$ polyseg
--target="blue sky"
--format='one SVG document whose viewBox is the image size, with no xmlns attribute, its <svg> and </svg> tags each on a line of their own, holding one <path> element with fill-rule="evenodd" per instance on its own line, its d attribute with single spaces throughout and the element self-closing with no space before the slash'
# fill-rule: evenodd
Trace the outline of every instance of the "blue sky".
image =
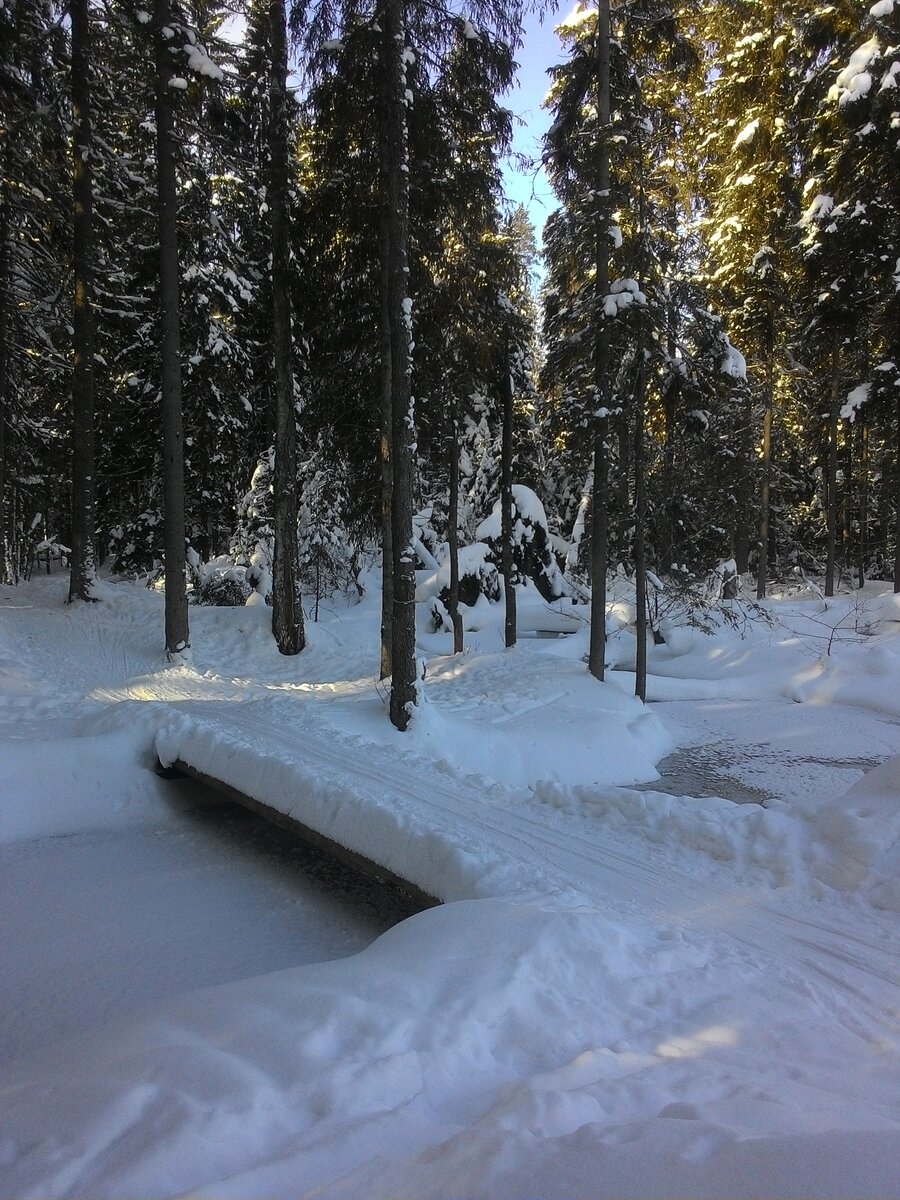
<svg viewBox="0 0 900 1200">
<path fill-rule="evenodd" d="M 540 107 L 550 84 L 545 70 L 563 59 L 560 44 L 553 28 L 573 5 L 572 0 L 564 0 L 564 5 L 555 13 L 545 15 L 542 23 L 537 13 L 526 16 L 524 42 L 516 56 L 519 63 L 518 82 L 502 101 L 515 113 L 514 150 L 539 162 L 541 137 L 549 125 L 549 114 Z M 511 200 L 526 204 L 539 238 L 543 224 L 555 203 L 543 172 L 535 169 L 520 171 L 511 161 L 505 171 L 507 193 Z"/>
</svg>

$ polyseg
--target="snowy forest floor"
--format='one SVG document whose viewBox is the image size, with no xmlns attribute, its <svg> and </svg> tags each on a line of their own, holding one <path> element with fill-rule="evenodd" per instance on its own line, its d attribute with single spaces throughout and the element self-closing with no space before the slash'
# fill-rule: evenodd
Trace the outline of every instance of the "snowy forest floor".
<svg viewBox="0 0 900 1200">
<path fill-rule="evenodd" d="M 448 657 L 447 635 L 420 631 L 427 702 L 406 736 L 392 731 L 374 675 L 378 624 L 377 586 L 356 607 L 330 606 L 297 660 L 277 656 L 264 607 L 192 609 L 192 664 L 174 668 L 161 662 L 162 597 L 130 583 L 104 583 L 101 604 L 68 609 L 60 576 L 0 590 L 0 824 L 4 869 L 28 873 L 21 855 L 45 853 L 48 838 L 109 839 L 126 830 L 155 831 L 164 841 L 177 827 L 170 786 L 151 773 L 156 757 L 186 759 L 358 850 L 449 902 L 400 923 L 359 954 L 312 966 L 251 954 L 235 981 L 178 996 L 150 988 L 140 1014 L 106 1001 L 123 987 L 107 958 L 98 974 L 71 952 L 68 978 L 18 990 L 66 893 L 64 876 L 28 885 L 36 944 L 15 949 L 22 968 L 6 972 L 4 1036 L 29 1050 L 6 1065 L 0 1097 L 0 1195 L 12 1197 L 406 1197 L 568 1200 L 617 1196 L 900 1196 L 898 917 L 900 906 L 900 602 L 879 585 L 832 601 L 793 597 L 769 604 L 772 619 L 703 633 L 676 622 L 650 656 L 649 706 L 632 699 L 633 637 L 626 624 L 612 637 L 610 680 L 600 685 L 585 670 L 586 631 L 502 649 L 499 611 L 468 636 L 466 654 Z M 248 896 L 222 882 L 222 922 L 249 945 L 260 940 Z M 66 1007 L 66 990 L 108 998 L 72 1033 L 52 1013 Z M 124 974 L 155 935 L 145 910 L 120 958 Z M 522 625 L 553 628 L 555 617 L 524 597 Z M 110 905 L 128 905 L 127 882 L 108 894 Z"/>
</svg>

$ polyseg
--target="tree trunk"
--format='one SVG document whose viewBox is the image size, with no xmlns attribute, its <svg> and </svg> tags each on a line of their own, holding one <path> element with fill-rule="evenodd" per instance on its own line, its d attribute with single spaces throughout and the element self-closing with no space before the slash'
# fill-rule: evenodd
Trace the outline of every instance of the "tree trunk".
<svg viewBox="0 0 900 1200">
<path fill-rule="evenodd" d="M 510 352 L 508 338 L 505 342 L 501 378 L 502 412 L 501 456 L 501 569 L 504 581 L 505 618 L 504 623 L 505 647 L 510 648 L 516 644 L 517 632 L 516 587 L 513 540 L 512 448 L 513 440 L 513 386 L 510 368 Z"/>
<path fill-rule="evenodd" d="M 642 335 L 638 344 L 637 374 L 634 393 L 635 415 L 634 448 L 635 505 L 634 558 L 636 597 L 636 649 L 635 694 L 641 701 L 646 701 L 647 673 L 647 574 L 645 533 L 647 512 L 644 439 L 645 431 L 645 388 L 646 366 Z"/>
<path fill-rule="evenodd" d="M 591 580 L 591 623 L 588 665 L 590 673 L 599 680 L 604 680 L 606 637 L 606 581 L 608 561 L 608 458 L 609 412 L 607 404 L 609 363 L 609 330 L 603 307 L 609 288 L 609 205 L 610 173 L 607 137 L 610 121 L 610 0 L 599 0 L 597 29 L 599 142 L 597 187 L 600 202 L 595 225 L 595 322 L 593 363 L 594 379 L 593 462 L 594 485 L 592 511 Z"/>
<path fill-rule="evenodd" d="M 827 435 L 828 439 L 825 481 L 825 493 L 827 536 L 826 565 L 824 593 L 826 597 L 834 597 L 837 522 L 838 514 L 837 476 L 838 447 L 837 443 L 840 400 L 840 344 L 839 335 L 836 329 L 833 338 L 831 362 L 831 383 Z"/>
<path fill-rule="evenodd" d="M 750 535 L 751 469 L 753 413 L 752 394 L 749 386 L 743 388 L 743 423 L 740 453 L 738 459 L 736 487 L 736 509 L 732 537 L 732 553 L 735 560 L 738 575 L 745 575 L 749 571 L 750 549 Z"/>
<path fill-rule="evenodd" d="M 635 694 L 642 702 L 646 702 L 647 668 L 647 600 L 646 519 L 647 513 L 645 459 L 645 384 L 647 365 L 644 324 L 641 317 L 636 344 L 636 369 L 634 391 L 634 491 L 635 495 L 634 558 L 636 597 L 636 639 Z M 638 287 L 643 291 L 647 266 L 644 248 L 647 229 L 645 183 L 645 160 L 639 134 L 639 201 L 640 267 L 638 275 Z"/>
<path fill-rule="evenodd" d="M 93 302 L 93 186 L 90 90 L 91 36 L 88 0 L 70 0 L 71 38 L 71 73 L 73 136 L 73 260 L 74 290 L 73 319 L 71 542 L 69 601 L 97 599 L 92 593 L 95 576 L 93 541 L 94 533 L 95 457 L 94 434 L 94 360 L 95 326 Z"/>
<path fill-rule="evenodd" d="M 305 632 L 299 585 L 299 554 L 297 530 L 297 477 L 289 265 L 288 214 L 289 180 L 287 126 L 287 45 L 284 0 L 269 0 L 270 51 L 268 144 L 270 164 L 267 200 L 270 212 L 272 324 L 275 394 L 275 461 L 273 478 L 274 542 L 272 599 L 273 603 L 272 630 L 279 652 L 286 656 L 298 654 L 305 647 Z"/>
<path fill-rule="evenodd" d="M 631 485 L 632 431 L 628 413 L 623 408 L 615 417 L 618 448 L 618 497 L 615 503 L 618 517 L 618 527 L 613 554 L 614 566 L 626 561 L 628 549 L 633 531 L 633 495 Z"/>
<path fill-rule="evenodd" d="M 674 496 L 675 464 L 675 421 L 677 398 L 677 385 L 671 380 L 663 397 L 664 431 L 662 486 L 663 519 L 660 526 L 662 532 L 659 563 L 662 569 L 666 570 L 674 562 L 675 524 L 677 515 Z M 668 349 L 670 361 L 674 361 L 675 347 L 674 338 L 670 338 Z"/>
<path fill-rule="evenodd" d="M 11 261 L 9 227 L 9 204 L 5 188 L 6 165 L 4 161 L 0 166 L 0 584 L 14 583 L 10 531 L 8 523 L 7 479 L 8 367 L 9 303 Z"/>
<path fill-rule="evenodd" d="M 895 435 L 893 480 L 894 484 L 894 553 L 893 576 L 893 593 L 900 593 L 900 395 L 898 395 L 895 406 Z"/>
<path fill-rule="evenodd" d="M 759 554 L 757 584 L 757 599 L 764 599 L 766 594 L 769 559 L 770 524 L 770 501 L 772 454 L 773 402 L 773 366 L 772 357 L 774 352 L 773 339 L 770 333 L 766 340 L 763 431 L 763 445 L 760 496 Z"/>
<path fill-rule="evenodd" d="M 390 332 L 391 366 L 391 435 L 392 479 L 391 514 L 393 589 L 391 631 L 391 675 L 390 719 L 399 731 L 407 728 L 417 697 L 415 583 L 415 563 L 413 545 L 413 505 L 415 454 L 415 428 L 411 382 L 411 346 L 412 300 L 409 295 L 408 242 L 409 177 L 406 105 L 405 19 L 404 0 L 384 0 L 382 65 L 385 82 L 384 127 L 382 133 L 383 202 L 387 216 L 387 309 Z"/>
<path fill-rule="evenodd" d="M 859 446 L 858 457 L 859 465 L 858 512 L 859 530 L 856 545 L 858 577 L 858 588 L 864 587 L 866 576 L 866 565 L 868 553 L 869 489 L 869 437 L 868 424 L 862 417 L 859 421 Z"/>
<path fill-rule="evenodd" d="M 852 579 L 853 545 L 853 505 L 854 471 L 852 430 L 845 430 L 842 459 L 842 481 L 840 511 L 841 534 L 840 553 L 838 557 L 838 587 L 844 570 Z"/>
<path fill-rule="evenodd" d="M 382 583 L 381 637 L 379 678 L 383 680 L 391 676 L 391 638 L 393 606 L 392 499 L 393 484 L 391 447 L 392 395 L 391 332 L 389 302 L 390 218 L 387 203 L 382 203 L 380 218 L 381 230 L 380 257 L 380 376 L 381 392 L 379 454 L 381 491 Z M 382 118 L 386 121 L 386 97 L 382 97 L 383 109 Z M 382 162 L 382 169 L 386 171 L 386 163 Z"/>
<path fill-rule="evenodd" d="M 453 631 L 453 654 L 461 654 L 464 648 L 464 635 L 462 618 L 459 609 L 459 538 L 458 523 L 459 501 L 459 450 L 455 396 L 451 395 L 450 402 L 450 446 L 449 479 L 448 542 L 450 582 L 449 587 L 448 609 Z"/>
<path fill-rule="evenodd" d="M 167 657 L 174 658 L 186 651 L 190 646 L 186 586 L 184 460 L 181 383 L 179 267 L 176 221 L 177 217 L 176 174 L 173 100 L 169 83 L 174 67 L 169 41 L 162 31 L 171 24 L 172 15 L 169 0 L 156 0 L 154 28 L 156 80 L 155 103 L 158 201 L 157 206 L 159 246 L 159 287 L 161 354 L 161 394 L 164 484 L 165 624 Z"/>
</svg>

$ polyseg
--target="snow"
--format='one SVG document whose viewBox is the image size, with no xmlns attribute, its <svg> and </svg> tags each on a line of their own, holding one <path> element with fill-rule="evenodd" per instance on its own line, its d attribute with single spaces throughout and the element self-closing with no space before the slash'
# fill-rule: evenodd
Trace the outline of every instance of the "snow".
<svg viewBox="0 0 900 1200">
<path fill-rule="evenodd" d="M 647 301 L 646 296 L 641 290 L 639 285 L 635 279 L 624 278 L 614 281 L 611 286 L 610 292 L 604 299 L 604 312 L 606 316 L 614 317 L 621 311 L 628 308 L 633 304 L 646 305 Z"/>
<path fill-rule="evenodd" d="M 161 595 L 130 583 L 98 583 L 102 604 L 66 606 L 67 580 L 58 575 L 0 591 L 0 817 L 9 911 L 33 932 L 4 960 L 6 1062 L 0 1104 L 0 1194 L 11 1197 L 346 1197 L 487 1198 L 654 1196 L 896 1196 L 900 1151 L 896 1038 L 900 777 L 900 600 L 876 585 L 831 600 L 797 590 L 767 603 L 768 623 L 739 601 L 712 606 L 701 631 L 673 603 L 662 619 L 666 644 L 648 647 L 650 706 L 633 699 L 633 598 L 617 580 L 609 608 L 611 670 L 602 686 L 586 673 L 587 628 L 581 608 L 521 596 L 524 625 L 576 632 L 503 650 L 501 604 L 457 657 L 446 632 L 429 634 L 423 602 L 418 651 L 427 662 L 423 704 L 406 736 L 392 730 L 375 680 L 379 620 L 377 575 L 358 606 L 331 604 L 301 657 L 284 660 L 273 646 L 268 608 L 191 608 L 193 664 L 164 664 Z M 281 943 L 257 955 L 256 920 L 285 903 L 235 877 L 197 825 L 187 832 L 169 789 L 152 771 L 154 752 L 188 760 L 374 858 L 448 902 L 404 921 L 351 957 L 285 968 Z M 766 792 L 767 807 L 655 790 L 653 764 L 677 746 L 686 760 L 714 762 L 719 775 Z M 202 959 L 201 941 L 177 942 L 178 913 L 208 912 L 246 953 L 246 969 L 182 977 L 164 950 Z M 206 857 L 200 873 L 185 869 L 155 928 L 147 891 L 155 875 L 195 849 Z M 84 929 L 112 929 L 104 909 L 128 920 L 95 955 Z"/>
<path fill-rule="evenodd" d="M 838 75 L 832 93 L 838 100 L 839 107 L 852 102 L 865 96 L 871 90 L 872 78 L 868 68 L 882 51 L 878 39 L 870 39 L 853 52 L 847 65 Z"/>
<path fill-rule="evenodd" d="M 183 48 L 189 69 L 201 75 L 216 80 L 220 80 L 224 78 L 221 68 L 212 60 L 204 47 L 198 43 L 187 42 Z"/>
<path fill-rule="evenodd" d="M 759 118 L 755 118 L 745 125 L 735 139 L 733 146 L 735 149 L 739 146 L 746 144 L 751 144 L 754 139 L 758 129 L 760 122 Z"/>
<path fill-rule="evenodd" d="M 835 202 L 833 197 L 827 194 L 817 194 L 800 220 L 801 225 L 807 225 L 828 215 L 835 209 Z"/>
<path fill-rule="evenodd" d="M 556 30 L 561 34 L 568 30 L 578 30 L 586 23 L 595 19 L 597 15 L 597 9 L 586 6 L 578 0 L 572 11 L 556 26 Z"/>
<path fill-rule="evenodd" d="M 850 391 L 847 395 L 846 400 L 840 411 L 840 417 L 854 421 L 858 410 L 869 400 L 871 388 L 870 384 L 863 383 Z"/>
<path fill-rule="evenodd" d="M 894 0 L 878 0 L 878 2 L 872 5 L 869 10 L 870 15 L 876 19 L 891 16 L 894 10 Z"/>
<path fill-rule="evenodd" d="M 745 358 L 741 352 L 729 342 L 726 346 L 720 367 L 721 373 L 733 378 L 745 380 L 747 376 L 747 367 Z"/>
</svg>

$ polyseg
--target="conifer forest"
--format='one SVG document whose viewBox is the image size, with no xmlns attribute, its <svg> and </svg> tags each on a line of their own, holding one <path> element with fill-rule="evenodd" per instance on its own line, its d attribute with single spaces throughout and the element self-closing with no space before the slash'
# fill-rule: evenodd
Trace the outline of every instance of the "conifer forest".
<svg viewBox="0 0 900 1200">
<path fill-rule="evenodd" d="M 547 65 L 548 131 L 530 170 L 546 172 L 557 201 L 541 232 L 505 193 L 523 0 L 144 0 L 0 0 L 0 575 L 9 586 L 51 567 L 70 572 L 69 601 L 90 602 L 98 569 L 165 583 L 165 646 L 171 658 L 188 650 L 192 604 L 243 604 L 255 591 L 272 604 L 272 633 L 283 655 L 299 653 L 321 597 L 358 588 L 362 567 L 382 559 L 381 677 L 391 677 L 390 718 L 403 729 L 416 703 L 415 569 L 446 564 L 447 582 L 434 611 L 463 647 L 460 609 L 483 593 L 507 606 L 506 645 L 516 640 L 514 581 L 591 607 L 589 671 L 603 679 L 607 583 L 619 573 L 636 582 L 639 686 L 654 593 L 709 588 L 763 600 L 773 585 L 813 579 L 826 596 L 873 578 L 900 584 L 900 4 L 895 0 L 620 0 L 544 14 L 560 38 L 559 62 Z"/>
</svg>

